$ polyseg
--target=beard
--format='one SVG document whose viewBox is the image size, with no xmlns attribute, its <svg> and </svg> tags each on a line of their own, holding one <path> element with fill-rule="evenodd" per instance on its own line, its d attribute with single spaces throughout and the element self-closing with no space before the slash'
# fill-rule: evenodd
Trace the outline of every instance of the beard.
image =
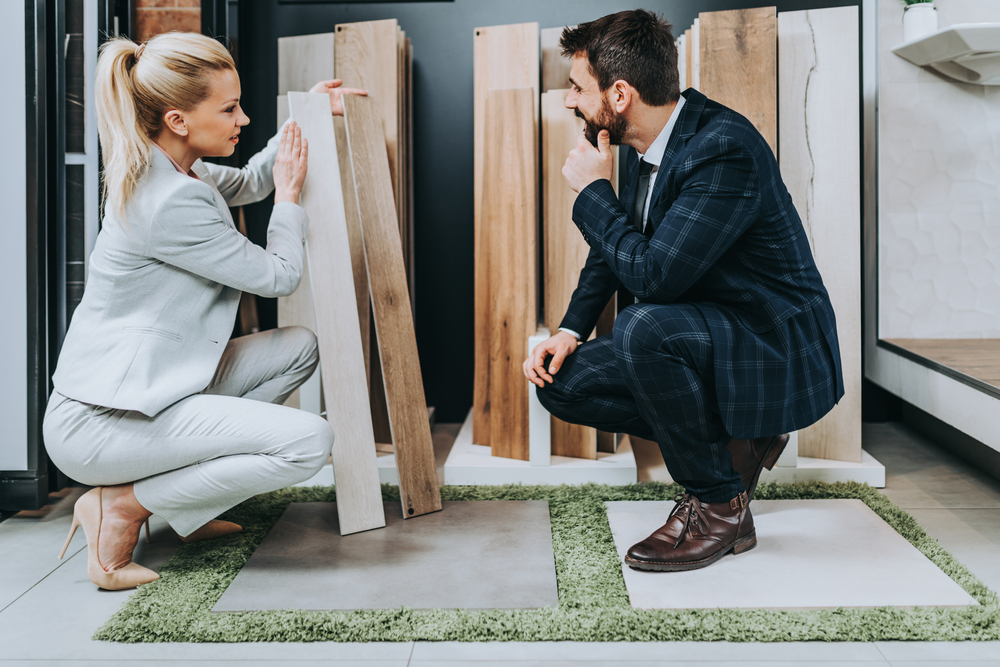
<svg viewBox="0 0 1000 667">
<path fill-rule="evenodd" d="M 575 115 L 585 121 L 584 133 L 585 137 L 593 146 L 597 147 L 599 133 L 603 130 L 608 130 L 611 145 L 622 145 L 630 123 L 613 109 L 607 99 L 603 97 L 601 108 L 596 115 L 588 120 L 579 109 L 575 109 Z"/>
</svg>

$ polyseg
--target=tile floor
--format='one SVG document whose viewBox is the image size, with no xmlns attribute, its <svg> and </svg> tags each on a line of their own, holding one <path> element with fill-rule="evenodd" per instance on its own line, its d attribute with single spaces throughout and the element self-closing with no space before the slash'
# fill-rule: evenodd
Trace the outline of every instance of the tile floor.
<svg viewBox="0 0 1000 667">
<path fill-rule="evenodd" d="M 1000 665 L 1000 643 L 789 643 L 775 644 L 671 643 L 648 644 L 532 643 L 475 644 L 457 643 L 337 644 L 189 644 L 125 645 L 90 641 L 90 636 L 121 604 L 130 593 L 98 591 L 86 578 L 84 540 L 78 534 L 64 562 L 55 559 L 68 527 L 71 498 L 44 517 L 17 516 L 0 523 L 0 667 L 66 667 L 72 665 L 187 665 L 195 667 L 234 664 L 254 666 L 362 665 L 366 667 L 421 665 L 527 666 L 668 665 L 762 667 L 766 665 L 853 665 Z M 867 450 L 887 466 L 887 495 L 915 515 L 931 534 L 991 587 L 1000 588 L 1000 482 L 989 478 L 900 424 L 865 425 L 864 440 Z M 140 545 L 135 560 L 158 568 L 180 544 L 161 522 L 156 524 L 153 545 Z M 662 479 L 663 468 L 654 450 L 637 453 L 641 479 Z M 438 425 L 434 446 L 441 461 L 457 431 L 457 425 Z"/>
</svg>

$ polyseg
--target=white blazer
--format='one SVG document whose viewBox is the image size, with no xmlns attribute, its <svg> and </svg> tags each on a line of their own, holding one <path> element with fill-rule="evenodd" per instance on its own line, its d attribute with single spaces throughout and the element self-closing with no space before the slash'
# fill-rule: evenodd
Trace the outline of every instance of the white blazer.
<svg viewBox="0 0 1000 667">
<path fill-rule="evenodd" d="M 242 290 L 266 297 L 288 296 L 298 287 L 303 267 L 303 247 L 308 225 L 307 213 L 295 203 L 276 203 L 269 222 L 267 249 L 254 245 L 236 229 L 228 207 L 257 202 L 274 190 L 272 171 L 278 145 L 277 135 L 242 170 L 198 161 L 192 168 L 201 181 L 179 172 L 162 152 L 153 147 L 151 167 L 138 184 L 126 211 L 127 222 L 123 224 L 108 206 L 90 263 L 85 293 L 72 318 L 53 379 L 55 390 L 67 397 L 89 404 L 138 411 L 151 417 L 177 401 L 207 388 L 232 332 Z"/>
</svg>

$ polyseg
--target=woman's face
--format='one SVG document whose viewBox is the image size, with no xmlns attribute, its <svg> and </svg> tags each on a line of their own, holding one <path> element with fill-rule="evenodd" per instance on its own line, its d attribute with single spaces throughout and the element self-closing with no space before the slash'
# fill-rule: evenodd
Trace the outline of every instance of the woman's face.
<svg viewBox="0 0 1000 667">
<path fill-rule="evenodd" d="M 233 70 L 224 70 L 214 75 L 210 95 L 191 111 L 184 113 L 186 127 L 188 132 L 187 141 L 189 149 L 200 156 L 226 157 L 233 154 L 241 128 L 249 123 L 249 119 L 243 111 L 239 103 L 241 88 L 238 74 Z"/>
</svg>

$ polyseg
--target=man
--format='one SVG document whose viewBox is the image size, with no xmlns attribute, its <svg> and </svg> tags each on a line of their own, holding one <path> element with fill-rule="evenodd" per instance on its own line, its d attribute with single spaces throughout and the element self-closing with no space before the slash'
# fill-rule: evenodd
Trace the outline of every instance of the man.
<svg viewBox="0 0 1000 667">
<path fill-rule="evenodd" d="M 591 249 L 559 332 L 537 347 L 523 367 L 527 378 L 539 386 L 538 398 L 551 413 L 566 421 L 657 441 L 672 478 L 686 489 L 664 526 L 628 551 L 626 563 L 647 570 L 687 570 L 708 566 L 729 552 L 740 553 L 757 545 L 749 503 L 763 467 L 773 467 L 791 432 L 810 425 L 827 413 L 843 394 L 835 316 L 801 224 L 769 146 L 746 118 L 691 89 L 679 94 L 676 48 L 669 23 L 646 10 L 620 12 L 564 31 L 559 45 L 573 63 L 566 105 L 586 121 L 584 136 L 566 160 L 562 175 L 578 195 L 572 216 Z M 619 288 L 626 290 L 612 334 L 585 343 L 605 305 Z M 611 183 L 614 144 L 623 145 L 624 183 L 620 199 Z"/>
</svg>

